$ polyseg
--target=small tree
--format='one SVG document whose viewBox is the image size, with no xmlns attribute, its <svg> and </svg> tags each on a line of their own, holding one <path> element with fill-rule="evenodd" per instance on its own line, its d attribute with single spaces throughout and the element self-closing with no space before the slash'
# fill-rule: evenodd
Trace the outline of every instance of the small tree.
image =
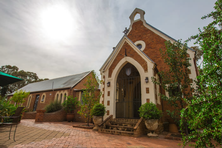
<svg viewBox="0 0 222 148">
<path fill-rule="evenodd" d="M 189 78 L 189 72 L 188 68 L 190 65 L 189 61 L 190 59 L 187 55 L 187 51 L 188 49 L 186 44 L 182 44 L 180 40 L 178 42 L 172 43 L 170 41 L 166 41 L 165 43 L 166 47 L 166 51 L 160 49 L 161 55 L 164 60 L 164 62 L 168 65 L 169 69 L 165 71 L 160 71 L 158 74 L 160 79 L 156 81 L 156 78 L 152 77 L 152 81 L 156 84 L 160 85 L 166 92 L 168 92 L 169 96 L 161 94 L 158 94 L 162 97 L 161 98 L 165 100 L 173 107 L 173 111 L 167 110 L 168 115 L 169 115 L 174 119 L 175 123 L 179 126 L 180 118 L 180 112 L 186 105 L 186 104 L 183 100 L 183 98 L 188 98 L 186 99 L 190 100 L 192 99 L 191 90 L 192 92 L 191 82 Z M 186 132 L 188 132 L 188 129 L 186 129 Z"/>
<path fill-rule="evenodd" d="M 185 99 L 188 105 L 181 113 L 181 129 L 184 130 L 184 120 L 188 121 L 189 128 L 192 130 L 188 135 L 183 135 L 183 142 L 184 146 L 193 139 L 197 139 L 195 146 L 198 147 L 214 147 L 217 145 L 222 145 L 222 28 L 222 0 L 218 0 L 215 4 L 215 11 L 201 18 L 204 19 L 209 17 L 213 17 L 213 21 L 201 30 L 199 29 L 200 33 L 190 38 L 191 39 L 196 39 L 196 43 L 200 44 L 200 48 L 203 52 L 203 65 L 200 74 L 197 78 L 197 92 L 192 101 Z"/>
<path fill-rule="evenodd" d="M 27 98 L 30 93 L 31 92 L 26 92 L 22 90 L 18 91 L 17 91 L 13 94 L 13 98 L 12 96 L 11 101 L 15 102 L 17 107 L 18 104 L 18 106 L 25 102 L 25 98 Z"/>
<path fill-rule="evenodd" d="M 85 89 L 83 91 L 82 102 L 81 109 L 77 112 L 81 115 L 84 115 L 85 118 L 87 118 L 87 126 L 89 126 L 90 119 L 92 118 L 92 114 L 91 114 L 93 106 L 100 101 L 99 100 L 101 94 L 100 93 L 97 97 L 95 93 L 95 92 L 99 85 L 98 81 L 99 82 L 100 82 L 94 71 L 93 71 L 91 72 L 92 76 L 89 75 L 87 78 L 87 80 L 85 84 L 84 83 Z"/>
</svg>

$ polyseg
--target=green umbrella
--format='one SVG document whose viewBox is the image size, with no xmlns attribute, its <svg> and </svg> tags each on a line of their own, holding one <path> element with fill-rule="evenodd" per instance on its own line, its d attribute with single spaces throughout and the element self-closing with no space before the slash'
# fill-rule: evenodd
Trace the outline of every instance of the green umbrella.
<svg viewBox="0 0 222 148">
<path fill-rule="evenodd" d="M 17 77 L 4 73 L 0 71 L 0 86 L 3 86 L 13 83 L 24 80 L 22 79 Z"/>
</svg>

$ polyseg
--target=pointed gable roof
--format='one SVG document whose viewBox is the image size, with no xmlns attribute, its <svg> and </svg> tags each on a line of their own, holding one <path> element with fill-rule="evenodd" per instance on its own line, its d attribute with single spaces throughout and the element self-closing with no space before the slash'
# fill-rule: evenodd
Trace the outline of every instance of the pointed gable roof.
<svg viewBox="0 0 222 148">
<path fill-rule="evenodd" d="M 106 69 L 113 61 L 120 50 L 124 42 L 128 42 L 133 49 L 145 59 L 146 59 L 152 63 L 155 64 L 155 62 L 147 55 L 136 46 L 126 35 L 123 35 L 123 36 L 119 42 L 116 47 L 112 52 L 105 62 L 100 69 L 100 71 Z"/>
</svg>

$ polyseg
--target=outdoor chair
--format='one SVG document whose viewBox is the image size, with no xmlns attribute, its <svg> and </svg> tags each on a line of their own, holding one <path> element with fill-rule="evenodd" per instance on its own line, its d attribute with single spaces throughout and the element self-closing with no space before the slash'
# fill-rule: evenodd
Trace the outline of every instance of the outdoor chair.
<svg viewBox="0 0 222 148">
<path fill-rule="evenodd" d="M 10 116 L 0 116 L 0 118 L 4 121 L 0 122 L 0 126 L 2 127 L 7 126 L 11 126 L 9 132 L 9 139 L 10 139 L 11 129 L 12 131 L 12 126 L 15 125 L 14 136 L 13 138 L 15 142 L 15 135 L 17 127 L 17 126 L 20 122 L 21 117 L 21 113 L 24 107 L 18 107 L 16 110 L 14 115 Z M 3 132 L 8 132 L 8 131 L 0 131 Z"/>
</svg>

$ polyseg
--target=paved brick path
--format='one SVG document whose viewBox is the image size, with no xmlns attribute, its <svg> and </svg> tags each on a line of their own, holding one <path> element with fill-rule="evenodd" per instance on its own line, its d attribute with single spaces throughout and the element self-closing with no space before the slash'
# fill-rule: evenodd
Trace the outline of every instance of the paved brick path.
<svg viewBox="0 0 222 148">
<path fill-rule="evenodd" d="M 16 133 L 16 142 L 13 141 L 12 135 L 10 141 L 8 138 L 8 132 L 1 132 L 2 128 L 0 130 L 0 147 L 182 147 L 178 146 L 183 142 L 158 138 L 139 137 L 139 138 L 125 136 L 105 134 L 96 132 L 89 129 L 72 128 L 73 123 L 64 122 L 54 123 L 37 123 L 39 124 L 34 123 L 34 120 L 29 120 L 25 119 L 27 120 L 22 120 L 20 124 Z"/>
</svg>

